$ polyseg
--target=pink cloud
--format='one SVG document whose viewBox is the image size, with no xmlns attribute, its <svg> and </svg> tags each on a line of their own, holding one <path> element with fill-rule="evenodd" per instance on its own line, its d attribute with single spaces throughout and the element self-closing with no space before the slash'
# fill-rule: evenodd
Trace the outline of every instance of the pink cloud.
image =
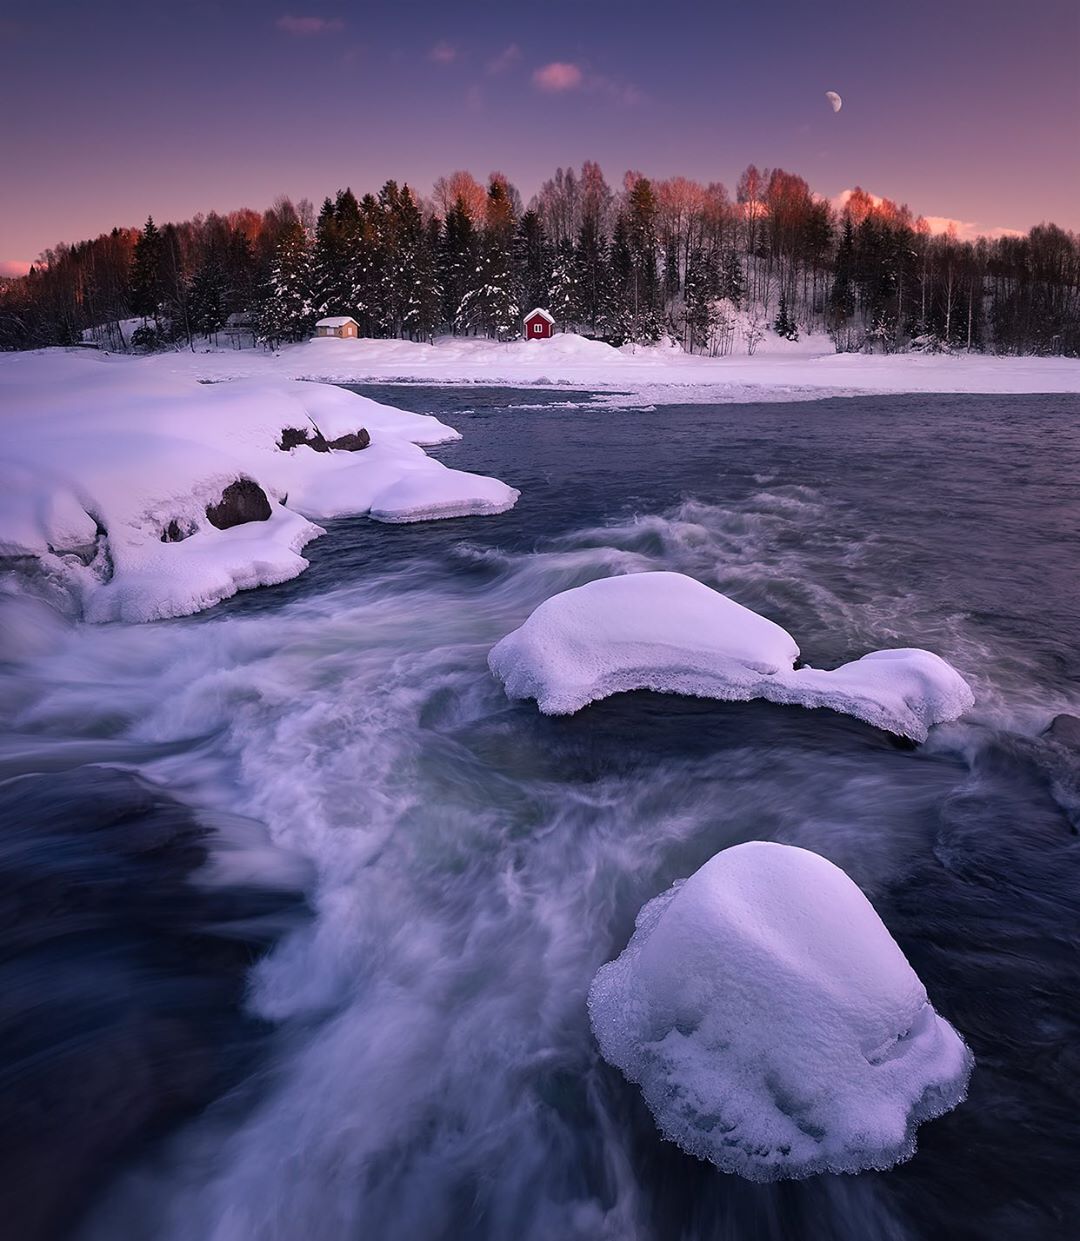
<svg viewBox="0 0 1080 1241">
<path fill-rule="evenodd" d="M 535 88 L 548 93 L 562 93 L 579 90 L 596 95 L 604 95 L 619 104 L 630 106 L 640 103 L 643 97 L 638 88 L 630 84 L 590 71 L 574 62 L 552 62 L 534 70 L 532 78 Z"/>
<path fill-rule="evenodd" d="M 283 15 L 276 19 L 275 25 L 278 29 L 292 35 L 303 37 L 344 30 L 344 22 L 336 18 L 327 18 L 316 16 L 303 16 Z"/>
<path fill-rule="evenodd" d="M 445 41 L 440 41 L 431 48 L 428 54 L 428 59 L 436 63 L 447 64 L 454 62 L 458 56 L 458 49 L 453 45 Z"/>
<path fill-rule="evenodd" d="M 957 238 L 962 241 L 974 240 L 980 236 L 992 239 L 1008 236 L 1018 237 L 1026 235 L 1021 231 L 1003 227 L 985 227 L 978 223 L 937 216 L 923 216 L 933 235 L 947 234 L 953 229 Z"/>
<path fill-rule="evenodd" d="M 577 89 L 583 84 L 584 76 L 582 69 L 576 64 L 565 62 L 552 62 L 535 70 L 532 76 L 535 86 L 544 92 L 559 93 Z"/>
<path fill-rule="evenodd" d="M 991 239 L 1009 236 L 1020 237 L 1025 235 L 1022 231 L 1000 226 L 986 226 L 974 221 L 966 221 L 950 217 L 927 215 L 922 217 L 932 235 L 942 235 L 952 232 L 960 242 L 973 241 L 980 237 Z M 841 212 L 853 195 L 853 190 L 846 189 L 829 201 L 836 211 Z M 880 196 L 867 192 L 874 205 L 880 207 L 885 200 Z"/>
<path fill-rule="evenodd" d="M 0 260 L 0 278 L 9 277 L 19 277 L 27 274 L 31 266 L 30 260 Z"/>
<path fill-rule="evenodd" d="M 500 74 L 508 70 L 522 59 L 522 51 L 516 43 L 511 43 L 489 61 L 487 65 L 487 71 L 491 74 Z"/>
</svg>

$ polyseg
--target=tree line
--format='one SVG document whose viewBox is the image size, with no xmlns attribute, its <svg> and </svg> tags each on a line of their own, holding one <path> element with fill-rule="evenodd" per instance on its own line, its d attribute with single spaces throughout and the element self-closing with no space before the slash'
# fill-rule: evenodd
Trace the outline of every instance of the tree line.
<svg viewBox="0 0 1080 1241">
<path fill-rule="evenodd" d="M 309 337 L 319 316 L 352 315 L 364 336 L 425 341 L 445 332 L 511 340 L 520 335 L 522 313 L 536 305 L 549 309 L 561 326 L 618 345 L 672 337 L 690 352 L 721 354 L 740 348 L 752 352 L 766 326 L 794 340 L 800 332 L 827 333 L 840 351 L 960 348 L 1001 353 L 1080 354 L 1080 238 L 1049 223 L 1025 235 L 964 241 L 951 234 L 936 235 L 906 207 L 855 189 L 839 209 L 814 195 L 802 176 L 748 166 L 731 195 L 725 186 L 678 177 L 657 181 L 630 171 L 614 189 L 594 162 L 558 170 L 526 206 L 506 176 L 493 172 L 485 185 L 464 171 L 439 179 L 429 200 L 393 181 L 359 198 L 346 187 L 319 208 L 282 198 L 264 213 L 245 210 L 158 227 L 154 221 L 46 252 L 26 277 L 0 282 L 0 349 L 78 343 L 88 328 L 114 349 L 191 346 L 228 328 L 272 346 Z"/>
</svg>

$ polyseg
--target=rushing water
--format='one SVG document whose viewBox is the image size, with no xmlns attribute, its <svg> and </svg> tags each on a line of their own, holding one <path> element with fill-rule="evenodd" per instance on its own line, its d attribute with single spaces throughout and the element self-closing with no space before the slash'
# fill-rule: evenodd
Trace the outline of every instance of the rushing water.
<svg viewBox="0 0 1080 1241">
<path fill-rule="evenodd" d="M 1076 1236 L 1080 1212 L 1080 1004 L 1080 750 L 1041 732 L 1057 712 L 1080 712 L 1080 421 L 1069 398 L 926 397 L 621 411 L 545 404 L 534 392 L 363 389 L 451 422 L 466 438 L 439 452 L 446 463 L 497 475 L 523 490 L 518 508 L 502 517 L 389 528 L 347 519 L 309 548 L 312 569 L 290 585 L 240 596 L 202 617 L 135 628 L 47 625 L 13 610 L 3 683 L 6 723 L 22 737 L 18 770 L 101 761 L 133 767 L 193 805 L 262 821 L 279 848 L 310 860 L 312 915 L 253 969 L 248 1011 L 275 1024 L 272 1049 L 245 1084 L 122 1172 L 81 1233 L 87 1241 L 592 1241 L 773 1241 Z M 635 1089 L 597 1058 L 584 1003 L 593 972 L 624 947 L 640 905 L 725 846 L 750 838 L 801 844 L 838 862 L 866 891 L 927 985 L 935 1006 L 964 1033 L 978 1058 L 968 1102 L 922 1130 L 916 1158 L 890 1173 L 751 1186 L 662 1143 Z M 976 710 L 914 752 L 830 713 L 629 694 L 556 721 L 505 699 L 484 665 L 488 648 L 548 595 L 606 574 L 652 568 L 685 571 L 785 625 L 818 667 L 889 645 L 925 645 L 953 661 L 977 688 Z"/>
</svg>

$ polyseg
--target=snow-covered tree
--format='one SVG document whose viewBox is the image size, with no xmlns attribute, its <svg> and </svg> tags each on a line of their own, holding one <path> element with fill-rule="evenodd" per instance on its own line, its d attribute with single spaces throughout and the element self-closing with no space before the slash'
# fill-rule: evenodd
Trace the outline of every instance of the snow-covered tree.
<svg viewBox="0 0 1080 1241">
<path fill-rule="evenodd" d="M 317 315 L 313 303 L 311 249 L 307 232 L 297 219 L 283 233 L 273 260 L 258 314 L 258 335 L 271 344 L 299 340 L 310 334 Z"/>
<path fill-rule="evenodd" d="M 506 340 L 518 334 L 521 310 L 515 296 L 515 282 L 511 267 L 516 222 L 514 217 L 513 200 L 509 185 L 503 177 L 493 173 L 489 186 L 485 222 L 473 279 L 463 295 L 456 317 L 457 326 L 464 331 L 483 332 L 500 340 Z"/>
<path fill-rule="evenodd" d="M 791 341 L 798 341 L 798 332 L 797 325 L 793 317 L 789 314 L 786 297 L 781 294 L 777 316 L 773 324 L 773 328 L 777 335 Z"/>
</svg>

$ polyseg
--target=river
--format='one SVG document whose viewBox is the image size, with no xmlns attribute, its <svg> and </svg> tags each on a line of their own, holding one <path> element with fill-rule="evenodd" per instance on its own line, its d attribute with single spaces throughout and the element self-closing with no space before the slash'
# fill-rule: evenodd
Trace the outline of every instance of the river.
<svg viewBox="0 0 1080 1241">
<path fill-rule="evenodd" d="M 1080 713 L 1080 423 L 1072 397 L 883 397 L 765 405 L 591 407 L 585 394 L 478 388 L 360 387 L 368 396 L 441 417 L 465 436 L 436 455 L 521 488 L 519 505 L 504 516 L 391 527 L 340 519 L 308 551 L 310 571 L 284 586 L 245 593 L 198 617 L 143 626 L 70 626 L 21 612 L 0 673 L 1 723 L 18 741 L 7 774 L 65 768 L 74 819 L 85 810 L 77 779 L 90 763 L 119 764 L 213 817 L 264 824 L 273 845 L 242 855 L 252 874 L 286 857 L 310 907 L 250 972 L 245 1009 L 262 1030 L 258 1053 L 213 1104 L 123 1162 L 77 1233 L 82 1241 L 623 1241 L 834 1241 L 1075 1237 L 1080 1216 L 1080 836 L 1080 747 L 1041 733 L 1057 713 Z M 597 1056 L 584 1003 L 592 974 L 625 947 L 639 906 L 726 846 L 753 838 L 797 844 L 824 854 L 858 881 L 924 981 L 935 1007 L 965 1035 L 977 1058 L 968 1101 L 922 1130 L 915 1159 L 894 1171 L 756 1186 L 722 1174 L 662 1141 L 637 1091 Z M 546 597 L 599 576 L 648 568 L 684 571 L 787 627 L 812 665 L 829 667 L 881 646 L 925 646 L 953 662 L 975 687 L 977 707 L 915 750 L 830 712 L 628 694 L 559 720 L 507 700 L 486 669 L 487 650 Z"/>
</svg>

